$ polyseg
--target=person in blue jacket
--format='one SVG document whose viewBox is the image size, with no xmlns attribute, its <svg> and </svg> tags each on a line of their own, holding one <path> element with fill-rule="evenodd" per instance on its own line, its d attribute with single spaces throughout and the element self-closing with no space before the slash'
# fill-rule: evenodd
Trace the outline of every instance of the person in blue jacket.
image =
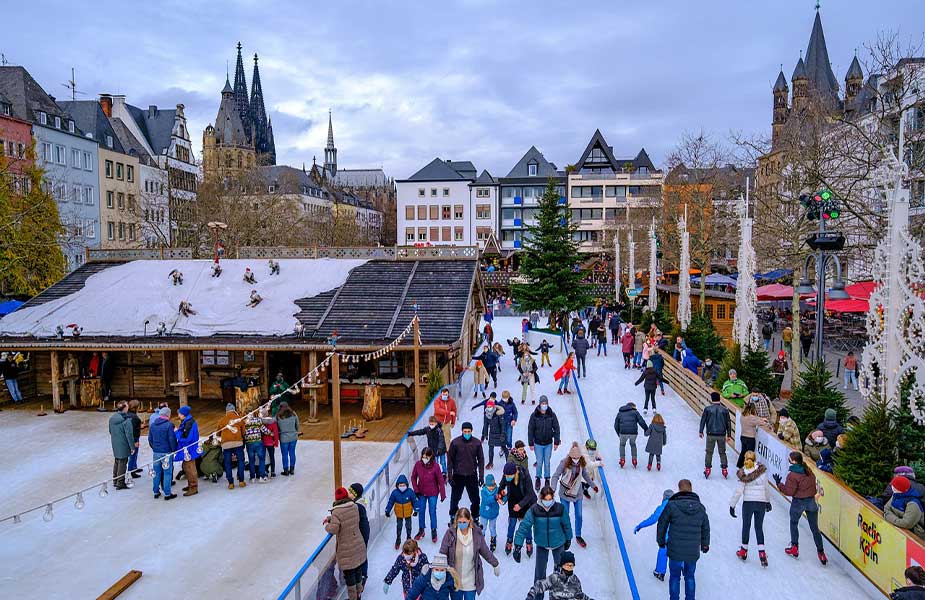
<svg viewBox="0 0 925 600">
<path fill-rule="evenodd" d="M 184 490 L 184 496 L 191 496 L 198 493 L 198 475 L 196 461 L 202 454 L 199 449 L 199 435 L 198 424 L 191 414 L 190 406 L 181 406 L 179 410 L 182 420 L 176 431 L 177 447 L 178 452 L 174 457 L 174 462 L 181 462 L 181 466 L 188 483 Z"/>
<path fill-rule="evenodd" d="M 160 498 L 160 489 L 163 488 L 165 500 L 171 500 L 177 496 L 171 493 L 171 486 L 173 475 L 173 457 L 162 460 L 173 452 L 177 450 L 177 438 L 174 431 L 174 427 L 170 419 L 171 411 L 169 407 L 160 408 L 158 417 L 149 427 L 148 441 L 153 453 L 153 468 L 154 472 L 153 487 L 154 499 Z"/>
<path fill-rule="evenodd" d="M 416 578 L 404 598 L 418 600 L 451 600 L 456 589 L 456 580 L 458 576 L 453 569 L 449 567 L 446 555 L 442 554 L 435 554 L 429 568 L 425 567 L 421 575 Z"/>
<path fill-rule="evenodd" d="M 499 503 L 496 498 L 498 491 L 498 487 L 493 474 L 489 473 L 485 477 L 484 485 L 481 489 L 481 498 L 479 520 L 480 525 L 483 531 L 490 533 L 490 542 L 489 546 L 492 553 L 494 552 L 497 546 L 497 530 L 496 521 L 499 515 L 500 509 Z"/>
<path fill-rule="evenodd" d="M 656 524 L 669 499 L 674 495 L 674 491 L 670 489 L 666 489 L 663 493 L 663 500 L 660 505 L 656 507 L 654 511 L 651 515 L 636 526 L 633 531 L 634 535 L 644 528 Z M 667 571 L 667 564 L 668 560 L 667 553 L 667 546 L 658 549 L 655 569 L 652 574 L 661 581 L 664 581 L 665 575 Z"/>
<path fill-rule="evenodd" d="M 691 371 L 694 375 L 699 377 L 699 369 L 702 365 L 702 362 L 697 358 L 692 349 L 688 348 L 684 354 L 684 357 L 682 361 L 682 367 Z"/>
<path fill-rule="evenodd" d="M 536 545 L 536 557 L 534 581 L 545 580 L 547 573 L 547 563 L 551 553 L 554 566 L 561 563 L 561 553 L 569 549 L 573 535 L 570 519 L 562 504 L 555 501 L 555 492 L 551 487 L 545 486 L 540 490 L 538 503 L 528 509 L 515 534 L 513 555 L 515 562 L 519 563 L 521 559 L 521 546 L 531 531 Z M 543 596 L 539 595 L 537 599 L 542 600 Z"/>
<path fill-rule="evenodd" d="M 410 486 L 407 478 L 404 474 L 400 474 L 396 480 L 395 488 L 390 495 L 385 511 L 385 516 L 389 517 L 394 508 L 396 520 L 396 534 L 395 549 L 397 550 L 401 545 L 401 533 L 403 521 L 406 532 L 406 539 L 411 539 L 412 521 L 412 516 L 416 516 L 417 512 L 416 507 L 416 495 Z"/>
<path fill-rule="evenodd" d="M 497 371 L 500 360 L 500 356 L 491 349 L 490 344 L 486 344 L 482 353 L 472 357 L 472 360 L 481 361 L 492 380 L 494 385 L 494 388 L 497 389 Z"/>
</svg>

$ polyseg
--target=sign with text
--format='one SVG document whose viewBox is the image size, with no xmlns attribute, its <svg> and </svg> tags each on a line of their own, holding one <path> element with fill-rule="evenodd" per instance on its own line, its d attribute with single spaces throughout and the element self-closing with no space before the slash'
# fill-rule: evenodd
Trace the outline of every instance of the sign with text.
<svg viewBox="0 0 925 600">
<path fill-rule="evenodd" d="M 841 550 L 862 572 L 882 590 L 891 590 L 898 586 L 904 585 L 904 571 L 906 567 L 907 537 L 899 530 L 885 521 L 882 513 L 859 500 L 850 494 L 844 493 L 841 498 Z"/>
</svg>

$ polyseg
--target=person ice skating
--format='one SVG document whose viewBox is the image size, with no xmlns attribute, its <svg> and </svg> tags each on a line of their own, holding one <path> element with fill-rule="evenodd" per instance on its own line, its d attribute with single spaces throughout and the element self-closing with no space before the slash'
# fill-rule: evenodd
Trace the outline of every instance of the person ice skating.
<svg viewBox="0 0 925 600">
<path fill-rule="evenodd" d="M 250 294 L 249 301 L 247 306 L 252 308 L 255 307 L 263 301 L 262 297 L 258 294 L 256 290 L 252 290 Z"/>
<path fill-rule="evenodd" d="M 244 423 L 244 441 L 248 459 L 249 467 L 250 483 L 256 480 L 261 483 L 265 483 L 269 480 L 266 475 L 265 451 L 263 443 L 263 436 L 271 433 L 264 423 L 263 419 L 258 414 L 254 413 L 245 418 Z"/>
<path fill-rule="evenodd" d="M 898 588 L 891 593 L 890 600 L 925 600 L 925 569 L 918 565 L 914 565 L 905 569 L 904 576 L 906 586 Z"/>
<path fill-rule="evenodd" d="M 245 270 L 243 277 L 243 281 L 249 284 L 256 284 L 257 281 L 253 273 L 248 266 Z"/>
<path fill-rule="evenodd" d="M 385 577 L 383 588 L 384 593 L 388 594 L 389 589 L 394 580 L 400 575 L 403 593 L 406 597 L 414 581 L 421 576 L 425 566 L 429 564 L 427 556 L 419 547 L 415 540 L 406 540 L 402 546 L 402 550 Z"/>
<path fill-rule="evenodd" d="M 528 444 L 531 451 L 535 454 L 537 466 L 536 474 L 535 489 L 539 490 L 541 477 L 545 479 L 545 485 L 549 487 L 551 474 L 551 460 L 552 452 L 558 449 L 561 442 L 559 421 L 557 416 L 549 406 L 548 398 L 541 394 L 539 406 L 531 414 L 528 424 Z"/>
<path fill-rule="evenodd" d="M 706 444 L 704 477 L 708 479 L 712 469 L 714 447 L 718 449 L 723 477 L 728 477 L 728 463 L 726 451 L 726 442 L 732 442 L 730 413 L 721 403 L 720 393 L 713 391 L 711 395 L 711 405 L 705 408 L 701 416 L 699 428 L 699 435 L 702 440 L 706 431 Z"/>
<path fill-rule="evenodd" d="M 141 471 L 137 466 L 137 462 L 140 446 L 140 438 L 142 426 L 142 422 L 137 413 L 140 406 L 140 401 L 134 399 L 128 402 L 128 411 L 127 415 L 132 424 L 132 428 L 134 444 L 128 462 L 127 470 L 132 478 L 141 478 Z"/>
<path fill-rule="evenodd" d="M 541 357 L 541 367 L 546 366 L 552 366 L 549 354 L 551 347 L 547 339 L 543 339 L 538 347 Z"/>
<path fill-rule="evenodd" d="M 531 485 L 529 472 L 526 466 L 518 465 L 513 462 L 509 462 L 504 465 L 502 478 L 498 487 L 496 498 L 498 503 L 506 504 L 508 509 L 508 525 L 505 549 L 505 554 L 510 555 L 513 549 L 513 540 L 518 521 L 522 519 L 528 510 L 536 501 L 536 495 Z M 532 557 L 533 547 L 532 530 L 526 537 L 527 555 Z"/>
<path fill-rule="evenodd" d="M 171 485 L 173 477 L 173 458 L 167 456 L 177 450 L 177 438 L 170 418 L 171 412 L 169 407 L 160 408 L 158 419 L 149 427 L 148 441 L 153 453 L 152 461 L 155 475 L 153 481 L 153 493 L 155 499 L 159 498 L 162 490 L 166 501 L 177 497 L 171 493 Z"/>
<path fill-rule="evenodd" d="M 399 549 L 401 542 L 401 532 L 403 524 L 406 534 L 406 539 L 411 539 L 412 523 L 412 517 L 415 516 L 416 497 L 415 493 L 409 485 L 407 477 L 403 474 L 399 474 L 396 480 L 395 486 L 390 495 L 386 506 L 385 513 L 387 519 L 394 510 L 396 521 L 396 530 L 395 549 Z"/>
<path fill-rule="evenodd" d="M 281 402 L 279 406 L 279 410 L 276 416 L 276 420 L 279 436 L 281 460 L 283 468 L 282 476 L 293 476 L 296 462 L 296 446 L 298 439 L 300 425 L 298 416 L 290 407 L 288 402 Z"/>
<path fill-rule="evenodd" d="M 652 354 L 655 350 L 655 343 L 653 337 L 646 337 L 643 346 L 642 357 L 642 362 L 643 368 L 645 368 Z"/>
<path fill-rule="evenodd" d="M 518 363 L 521 356 L 521 351 L 522 343 L 519 337 L 515 336 L 512 340 L 506 340 L 507 345 L 512 348 L 513 357 L 515 368 Z"/>
<path fill-rule="evenodd" d="M 225 416 L 219 421 L 218 426 L 221 436 L 225 474 L 228 482 L 228 489 L 235 489 L 232 468 L 232 458 L 237 459 L 237 473 L 238 485 L 243 488 L 246 484 L 244 477 L 245 454 L 244 443 L 244 421 L 236 411 L 234 404 L 227 403 Z"/>
<path fill-rule="evenodd" d="M 524 344 L 521 358 L 518 364 L 518 370 L 520 374 L 518 379 L 522 386 L 522 404 L 525 404 L 529 392 L 529 396 L 532 404 L 536 404 L 535 397 L 535 388 L 539 381 L 537 364 L 530 354 L 529 348 Z"/>
<path fill-rule="evenodd" d="M 634 384 L 638 386 L 640 383 L 644 383 L 645 400 L 644 407 L 644 413 L 648 410 L 650 400 L 654 411 L 656 408 L 656 402 L 655 393 L 659 385 L 662 381 L 661 377 L 656 370 L 652 361 L 648 360 L 645 368 Z"/>
<path fill-rule="evenodd" d="M 670 498 L 674 495 L 674 490 L 667 489 L 663 492 L 662 501 L 655 509 L 651 515 L 637 525 L 633 531 L 634 535 L 638 533 L 641 529 L 648 527 L 657 523 Z M 660 545 L 658 549 L 655 568 L 653 572 L 653 576 L 663 582 L 667 571 L 668 561 L 667 548 L 665 545 Z"/>
<path fill-rule="evenodd" d="M 557 490 L 559 494 L 559 498 L 565 510 L 567 517 L 570 518 L 570 507 L 574 506 L 575 519 L 574 532 L 576 541 L 583 549 L 587 544 L 581 535 L 583 522 L 583 484 L 589 485 L 597 492 L 597 487 L 587 468 L 587 462 L 577 442 L 573 442 L 567 456 L 561 460 L 552 477 L 552 489 Z"/>
<path fill-rule="evenodd" d="M 620 407 L 614 422 L 614 429 L 619 437 L 620 449 L 620 467 L 623 468 L 626 462 L 626 443 L 629 442 L 633 467 L 636 468 L 638 463 L 637 458 L 637 449 L 636 440 L 641 426 L 644 432 L 648 430 L 648 426 L 637 409 L 634 402 L 630 402 Z"/>
<path fill-rule="evenodd" d="M 910 479 L 901 475 L 896 475 L 891 481 L 892 496 L 884 506 L 884 520 L 899 528 L 907 530 L 920 537 L 925 537 L 925 509 L 922 505 L 925 501 L 917 489 L 913 488 Z"/>
<path fill-rule="evenodd" d="M 473 356 L 473 360 L 480 362 L 487 372 L 493 383 L 495 390 L 497 387 L 497 373 L 500 361 L 500 355 L 493 351 L 487 344 L 480 355 Z M 485 383 L 487 388 L 487 380 Z"/>
<path fill-rule="evenodd" d="M 112 414 L 108 422 L 108 427 L 114 460 L 113 469 L 113 485 L 115 489 L 127 489 L 126 472 L 129 458 L 135 447 L 132 422 L 128 414 L 128 402 L 120 401 L 117 405 L 117 411 Z"/>
<path fill-rule="evenodd" d="M 787 408 L 782 408 L 778 413 L 777 435 L 779 439 L 790 445 L 798 448 L 801 447 L 801 440 L 800 433 L 796 424 L 789 416 L 789 412 Z"/>
<path fill-rule="evenodd" d="M 178 269 L 174 269 L 167 275 L 171 278 L 173 286 L 182 285 L 183 283 L 183 274 Z"/>
<path fill-rule="evenodd" d="M 824 566 L 828 561 L 824 550 L 822 538 L 818 525 L 818 506 L 815 499 L 817 491 L 817 483 L 816 478 L 805 465 L 803 455 L 798 452 L 791 452 L 789 456 L 789 470 L 786 480 L 782 482 L 780 475 L 774 473 L 773 477 L 778 489 L 782 494 L 792 497 L 789 515 L 790 519 L 790 531 L 791 543 L 784 553 L 796 559 L 799 555 L 799 520 L 805 513 L 815 544 L 818 558 Z"/>
<path fill-rule="evenodd" d="M 368 550 L 371 531 L 370 525 L 363 495 L 364 489 L 363 485 L 357 482 L 352 484 L 346 488 L 349 498 L 357 505 L 359 517 L 359 525 L 364 544 Z M 361 582 L 364 586 L 368 578 L 368 553 L 367 558 L 361 567 Z"/>
<path fill-rule="evenodd" d="M 592 332 L 597 338 L 597 356 L 600 356 L 602 350 L 605 357 L 607 356 L 607 329 L 603 321 L 601 321 Z"/>
<path fill-rule="evenodd" d="M 451 495 L 449 513 L 452 519 L 457 513 L 462 493 L 466 491 L 473 512 L 479 513 L 480 494 L 479 490 L 484 480 L 484 469 L 485 461 L 481 442 L 472 435 L 473 428 L 471 422 L 463 422 L 462 427 L 462 434 L 451 442 L 447 456 L 447 477 L 451 487 Z"/>
<path fill-rule="evenodd" d="M 448 567 L 446 554 L 436 554 L 429 565 L 429 569 L 425 568 L 422 573 L 412 584 L 405 597 L 409 599 L 424 600 L 454 600 L 453 595 L 456 591 L 456 583 L 459 577 L 456 572 Z"/>
<path fill-rule="evenodd" d="M 738 378 L 735 368 L 728 371 L 728 379 L 723 384 L 721 392 L 722 397 L 728 400 L 735 400 L 744 398 L 750 393 L 745 382 Z"/>
<path fill-rule="evenodd" d="M 191 303 L 185 300 L 180 302 L 178 307 L 178 311 L 182 316 L 187 317 L 198 314 L 192 307 Z"/>
<path fill-rule="evenodd" d="M 746 453 L 750 451 L 755 451 L 756 447 L 757 429 L 760 427 L 768 427 L 770 423 L 764 418 L 757 415 L 756 403 L 748 402 L 743 409 L 741 418 L 740 445 L 739 457 L 735 466 L 740 469 L 743 467 Z"/>
<path fill-rule="evenodd" d="M 504 348 L 499 342 L 494 342 L 491 348 L 497 358 L 496 368 L 499 373 L 502 369 L 502 364 L 501 357 L 506 355 Z"/>
<path fill-rule="evenodd" d="M 196 461 L 202 455 L 198 448 L 199 434 L 198 424 L 193 417 L 189 406 L 181 406 L 178 411 L 182 419 L 175 432 L 178 452 L 174 456 L 174 462 L 180 462 L 183 473 L 187 481 L 187 486 L 183 488 L 184 496 L 192 496 L 198 494 L 198 473 Z"/>
<path fill-rule="evenodd" d="M 665 395 L 665 386 L 663 374 L 664 364 L 664 356 L 658 351 L 652 353 L 649 361 L 658 376 L 658 385 L 663 396 Z M 654 396 L 653 399 L 653 409 L 655 408 L 654 401 Z"/>
<path fill-rule="evenodd" d="M 571 393 L 568 387 L 569 380 L 575 370 L 574 362 L 575 360 L 575 353 L 570 351 L 563 365 L 554 373 L 554 379 L 560 382 L 557 390 L 557 394 L 569 394 Z"/>
<path fill-rule="evenodd" d="M 269 273 L 271 276 L 280 274 L 280 265 L 277 261 L 273 259 L 269 259 L 268 264 L 269 269 Z"/>
<path fill-rule="evenodd" d="M 620 341 L 621 320 L 619 314 L 615 311 L 609 316 L 609 327 L 611 334 L 612 345 L 616 346 Z"/>
<path fill-rule="evenodd" d="M 490 323 L 486 323 L 486 324 L 483 330 L 484 334 L 484 338 L 490 345 L 493 341 L 493 328 Z"/>
<path fill-rule="evenodd" d="M 824 448 L 829 448 L 829 442 L 821 431 L 817 429 L 811 432 L 804 441 L 803 452 L 814 461 L 817 461 L 821 459 L 821 450 Z"/>
<path fill-rule="evenodd" d="M 599 477 L 598 473 L 600 469 L 604 467 L 604 461 L 602 456 L 598 450 L 597 442 L 593 439 L 588 439 L 585 443 L 583 456 L 585 460 L 586 469 L 591 478 L 591 484 L 583 483 L 583 497 L 590 499 L 591 496 L 588 490 L 592 488 L 595 492 L 599 491 L 598 482 Z"/>
<path fill-rule="evenodd" d="M 7 389 L 13 402 L 18 403 L 23 402 L 23 397 L 18 384 L 18 379 L 20 370 L 13 357 L 13 353 L 8 353 L 4 352 L 0 361 L 0 374 L 3 378 Z"/>
<path fill-rule="evenodd" d="M 646 339 L 646 335 L 640 330 L 636 330 L 634 333 L 633 344 L 633 368 L 643 368 L 642 355 Z"/>
<path fill-rule="evenodd" d="M 504 406 L 496 405 L 490 400 L 486 404 L 485 412 L 487 425 L 487 431 L 484 435 L 488 438 L 488 455 L 486 469 L 492 469 L 496 448 L 500 450 L 501 455 L 506 463 L 509 448 L 507 442 L 507 437 L 505 423 L 505 416 L 506 412 Z"/>
<path fill-rule="evenodd" d="M 269 433 L 264 434 L 262 440 L 265 452 L 268 476 L 272 478 L 276 477 L 276 448 L 280 445 L 278 424 L 275 418 L 271 416 L 269 407 L 264 407 L 261 411 L 260 415 L 263 422 Z"/>
<path fill-rule="evenodd" d="M 575 555 L 571 552 L 567 551 L 560 554 L 560 562 L 553 573 L 543 580 L 536 582 L 526 596 L 526 600 L 534 600 L 545 592 L 549 592 L 551 600 L 593 600 L 583 592 L 580 581 L 574 572 L 575 562 Z"/>
<path fill-rule="evenodd" d="M 706 509 L 692 489 L 690 480 L 683 479 L 678 482 L 679 491 L 670 498 L 657 521 L 657 542 L 660 548 L 666 546 L 669 563 L 669 600 L 680 600 L 680 581 L 683 574 L 686 600 L 695 600 L 695 578 L 696 564 L 701 554 L 709 552 L 710 538 L 710 525 Z"/>
<path fill-rule="evenodd" d="M 572 347 L 576 363 L 576 369 L 575 373 L 576 379 L 583 375 L 587 378 L 586 359 L 587 353 L 591 345 L 585 335 L 584 329 L 580 328 L 572 341 Z"/>
<path fill-rule="evenodd" d="M 649 426 L 644 435 L 648 437 L 645 449 L 648 455 L 647 470 L 651 471 L 654 457 L 656 462 L 656 470 L 661 471 L 661 456 L 664 446 L 667 445 L 667 430 L 663 416 L 659 413 L 655 413 Z"/>
<path fill-rule="evenodd" d="M 445 472 L 446 468 L 446 455 L 447 449 L 445 437 L 436 416 L 431 415 L 428 420 L 428 426 L 407 432 L 409 436 L 417 436 L 422 435 L 426 437 L 427 445 L 440 468 Z"/>
<path fill-rule="evenodd" d="M 348 491 L 341 486 L 335 490 L 335 500 L 328 516 L 323 521 L 325 531 L 335 537 L 335 556 L 338 569 L 342 572 L 346 584 L 348 600 L 358 600 L 361 596 L 364 586 L 362 580 L 362 566 L 367 557 L 367 552 L 360 528 L 359 510 L 357 504 L 350 499 Z"/>
<path fill-rule="evenodd" d="M 489 380 L 489 375 L 487 371 L 480 360 L 476 360 L 469 368 L 473 373 L 473 391 L 473 398 L 476 398 L 480 392 L 483 398 L 486 398 L 486 392 Z"/>
<path fill-rule="evenodd" d="M 500 576 L 500 564 L 490 549 L 480 528 L 474 525 L 472 514 L 469 509 L 461 508 L 455 514 L 452 527 L 448 528 L 441 542 L 440 553 L 446 556 L 448 564 L 458 575 L 454 600 L 474 600 L 484 589 L 483 561 L 492 566 L 495 577 Z"/>
<path fill-rule="evenodd" d="M 445 481 L 443 473 L 434 458 L 434 451 L 428 446 L 422 450 L 421 458 L 413 467 L 411 477 L 412 488 L 418 499 L 418 519 L 419 529 L 415 537 L 416 540 L 421 540 L 424 536 L 427 515 L 429 515 L 432 542 L 437 542 L 437 504 L 438 496 L 441 502 L 446 500 Z"/>
<path fill-rule="evenodd" d="M 825 410 L 823 422 L 817 425 L 817 429 L 821 431 L 826 439 L 830 448 L 834 449 L 837 437 L 845 432 L 845 428 L 837 421 L 837 414 L 835 409 L 830 408 Z"/>
<path fill-rule="evenodd" d="M 849 383 L 856 392 L 859 388 L 856 375 L 857 371 L 857 359 L 853 351 L 849 351 L 843 361 L 843 389 L 848 389 Z"/>
<path fill-rule="evenodd" d="M 434 401 L 434 415 L 441 425 L 445 440 L 445 443 L 448 449 L 452 439 L 452 429 L 455 425 L 457 417 L 457 406 L 455 400 L 450 397 L 448 389 L 444 388 L 438 397 Z"/>
<path fill-rule="evenodd" d="M 703 364 L 695 354 L 692 349 L 689 348 L 684 351 L 684 355 L 681 363 L 683 368 L 687 369 L 696 376 L 700 376 L 699 370 Z"/>
<path fill-rule="evenodd" d="M 506 448 L 513 448 L 513 431 L 519 417 L 518 409 L 509 391 L 503 390 L 501 397 L 501 401 L 500 405 L 504 408 L 504 423 Z"/>
<path fill-rule="evenodd" d="M 743 464 L 737 471 L 738 486 L 730 501 L 730 515 L 736 519 L 735 509 L 739 500 L 743 499 L 742 510 L 742 531 L 740 548 L 735 555 L 745 562 L 747 556 L 751 524 L 754 520 L 754 526 L 759 560 L 762 566 L 767 567 L 768 563 L 764 543 L 763 521 L 766 512 L 771 511 L 771 506 L 768 491 L 768 484 L 765 466 L 757 463 L 755 452 L 750 450 L 741 453 L 744 457 Z"/>
<path fill-rule="evenodd" d="M 627 369 L 631 368 L 633 357 L 634 332 L 628 323 L 621 336 L 619 341 L 624 361 L 624 368 Z"/>
<path fill-rule="evenodd" d="M 223 270 L 219 262 L 217 261 L 212 264 L 211 270 L 211 278 L 219 278 L 221 275 Z"/>
<path fill-rule="evenodd" d="M 522 440 L 517 440 L 509 454 L 508 460 L 520 467 L 523 467 L 529 476 L 531 466 L 525 442 Z"/>
<path fill-rule="evenodd" d="M 528 534 L 532 532 L 532 536 L 536 545 L 536 559 L 534 577 L 534 582 L 546 579 L 548 561 L 551 553 L 554 565 L 561 562 L 561 553 L 569 549 L 573 535 L 569 517 L 563 505 L 554 499 L 554 490 L 547 485 L 539 492 L 539 501 L 528 510 L 518 527 L 514 539 L 514 548 L 513 555 L 515 562 L 521 562 L 521 548 Z M 538 594 L 537 599 L 542 600 L 543 594 Z"/>
<path fill-rule="evenodd" d="M 500 507 L 497 498 L 498 486 L 495 480 L 494 475 L 489 473 L 485 477 L 485 481 L 480 491 L 481 495 L 480 510 L 478 522 L 484 533 L 490 534 L 490 541 L 489 545 L 491 552 L 495 552 L 497 545 L 497 519 L 500 511 Z"/>
</svg>

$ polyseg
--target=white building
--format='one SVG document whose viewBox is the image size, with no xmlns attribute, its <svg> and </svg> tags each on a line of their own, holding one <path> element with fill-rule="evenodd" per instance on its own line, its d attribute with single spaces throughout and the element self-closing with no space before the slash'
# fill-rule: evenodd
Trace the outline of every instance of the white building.
<svg viewBox="0 0 925 600">
<path fill-rule="evenodd" d="M 497 198 L 496 188 L 490 175 L 485 172 L 477 179 L 475 166 L 470 161 L 452 161 L 436 158 L 406 180 L 396 180 L 397 196 L 397 236 L 399 244 L 464 245 L 476 245 L 477 238 L 478 227 L 494 228 Z M 477 205 L 484 207 L 479 214 L 476 210 Z M 485 205 L 489 207 L 488 214 L 484 209 Z"/>
<path fill-rule="evenodd" d="M 477 179 L 469 185 L 470 191 L 469 230 L 474 233 L 474 240 L 473 245 L 477 244 L 480 249 L 484 249 L 487 242 L 493 233 L 497 236 L 497 224 L 499 219 L 498 210 L 498 182 L 487 170 L 483 170 Z"/>
</svg>

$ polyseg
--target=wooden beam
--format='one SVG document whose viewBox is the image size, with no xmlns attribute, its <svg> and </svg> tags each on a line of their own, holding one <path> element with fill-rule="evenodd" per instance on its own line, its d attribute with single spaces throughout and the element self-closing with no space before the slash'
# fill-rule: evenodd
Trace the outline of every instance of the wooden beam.
<svg viewBox="0 0 925 600">
<path fill-rule="evenodd" d="M 335 352 L 332 357 L 331 362 L 332 403 L 333 409 L 333 469 L 334 485 L 335 489 L 342 487 L 342 470 L 341 437 L 342 429 L 341 422 L 340 389 L 339 362 L 339 355 Z"/>
<path fill-rule="evenodd" d="M 188 379 L 187 360 L 186 352 L 181 350 L 177 354 L 178 383 L 186 383 Z M 183 385 L 178 387 L 179 399 L 180 406 L 188 406 L 188 386 Z"/>
<path fill-rule="evenodd" d="M 51 386 L 53 406 L 54 412 L 60 412 L 64 409 L 62 409 L 60 393 L 60 369 L 58 353 L 57 351 L 51 351 Z"/>
<path fill-rule="evenodd" d="M 124 592 L 136 581 L 141 578 L 142 572 L 138 570 L 131 570 L 104 592 L 96 600 L 111 600 L 116 598 Z"/>
<path fill-rule="evenodd" d="M 413 321 L 413 338 L 414 372 L 414 385 L 415 415 L 416 417 L 422 414 L 426 407 L 426 401 L 424 397 L 422 386 L 420 384 L 420 350 L 419 321 L 416 315 Z"/>
</svg>

